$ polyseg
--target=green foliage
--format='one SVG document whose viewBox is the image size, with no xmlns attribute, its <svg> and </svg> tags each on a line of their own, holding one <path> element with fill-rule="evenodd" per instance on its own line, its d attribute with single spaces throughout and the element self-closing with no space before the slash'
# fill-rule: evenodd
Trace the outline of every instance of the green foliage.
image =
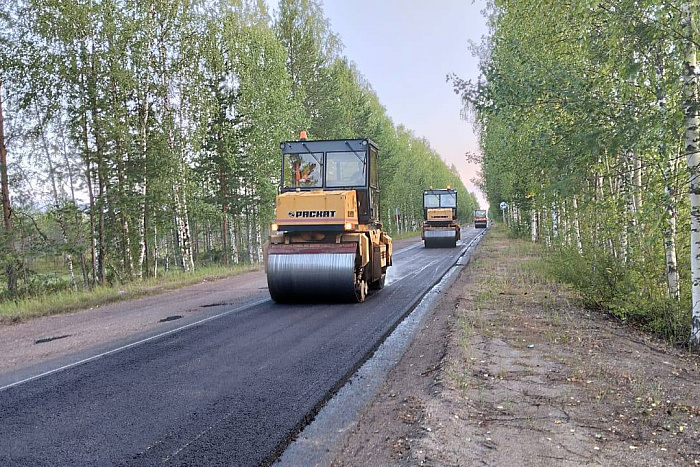
<svg viewBox="0 0 700 467">
<path fill-rule="evenodd" d="M 564 256 L 553 256 L 556 274 L 576 287 L 591 305 L 606 309 L 622 319 L 632 319 L 669 336 L 683 335 L 683 320 L 668 318 L 690 308 L 688 289 L 689 205 L 680 197 L 689 177 L 684 168 L 682 82 L 685 45 L 681 30 L 681 12 L 676 2 L 661 0 L 593 2 L 526 1 L 495 1 L 488 6 L 491 35 L 479 49 L 482 75 L 477 83 L 454 78 L 455 90 L 460 93 L 467 109 L 476 115 L 483 158 L 483 185 L 492 208 L 507 201 L 509 225 L 516 235 L 536 238 Z M 680 283 L 680 295 L 672 288 L 675 269 Z M 672 253 L 680 260 L 674 267 Z"/>
<path fill-rule="evenodd" d="M 684 316 L 686 312 L 680 301 L 668 299 L 663 290 L 657 290 L 662 283 L 648 281 L 643 271 L 628 267 L 608 257 L 583 256 L 573 249 L 562 249 L 547 255 L 546 270 L 552 278 L 569 284 L 579 292 L 584 304 L 591 309 L 606 311 L 620 320 L 636 324 L 675 343 L 681 343 L 686 341 L 688 323 Z"/>
</svg>

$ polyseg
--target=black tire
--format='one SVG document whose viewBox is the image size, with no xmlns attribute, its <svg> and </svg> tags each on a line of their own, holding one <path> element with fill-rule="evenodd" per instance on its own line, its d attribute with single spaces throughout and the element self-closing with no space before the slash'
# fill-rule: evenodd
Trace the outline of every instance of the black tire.
<svg viewBox="0 0 700 467">
<path fill-rule="evenodd" d="M 373 290 L 379 290 L 383 288 L 384 288 L 385 284 L 386 275 L 384 272 L 377 281 L 372 282 L 369 287 Z"/>
</svg>

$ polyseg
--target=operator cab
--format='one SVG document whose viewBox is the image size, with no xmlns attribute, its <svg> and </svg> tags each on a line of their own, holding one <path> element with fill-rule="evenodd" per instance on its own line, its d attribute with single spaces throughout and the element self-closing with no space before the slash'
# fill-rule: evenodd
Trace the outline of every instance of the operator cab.
<svg viewBox="0 0 700 467">
<path fill-rule="evenodd" d="M 358 204 L 358 220 L 360 224 L 379 223 L 378 149 L 374 143 L 367 139 L 308 141 L 304 139 L 298 141 L 284 142 L 280 145 L 282 152 L 281 192 L 300 191 L 332 191 L 355 190 Z"/>
<path fill-rule="evenodd" d="M 434 189 L 424 190 L 423 197 L 424 218 L 428 220 L 428 210 L 438 208 L 448 208 L 452 209 L 452 219 L 456 219 L 457 211 L 457 194 L 455 190 L 449 188 L 447 189 Z"/>
</svg>

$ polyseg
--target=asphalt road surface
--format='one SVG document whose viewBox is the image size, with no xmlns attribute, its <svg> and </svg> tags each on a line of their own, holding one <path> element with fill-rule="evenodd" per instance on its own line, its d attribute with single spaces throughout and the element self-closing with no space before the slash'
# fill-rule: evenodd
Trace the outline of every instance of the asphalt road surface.
<svg viewBox="0 0 700 467">
<path fill-rule="evenodd" d="M 363 304 L 280 305 L 268 300 L 267 290 L 260 290 L 259 304 L 233 310 L 208 321 L 122 349 L 54 373 L 0 390 L 0 466 L 126 465 L 258 465 L 272 462 L 329 398 L 369 356 L 433 284 L 453 265 L 468 242 L 482 232 L 469 227 L 462 232 L 463 239 L 456 249 L 424 249 L 419 243 L 396 252 L 384 289 L 369 296 Z"/>
</svg>

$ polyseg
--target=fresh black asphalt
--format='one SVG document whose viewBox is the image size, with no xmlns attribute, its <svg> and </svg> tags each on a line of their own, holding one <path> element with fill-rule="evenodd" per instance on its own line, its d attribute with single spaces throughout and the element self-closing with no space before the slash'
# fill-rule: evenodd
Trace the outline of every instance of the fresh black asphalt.
<svg viewBox="0 0 700 467">
<path fill-rule="evenodd" d="M 363 304 L 280 305 L 268 302 L 232 313 L 59 372 L 0 391 L 0 466 L 128 465 L 257 465 L 270 463 L 398 323 L 423 294 L 453 265 L 463 248 L 450 249 L 410 248 L 396 254 L 386 288 L 372 295 Z M 479 233 L 473 229 L 463 230 L 464 244 Z"/>
</svg>

